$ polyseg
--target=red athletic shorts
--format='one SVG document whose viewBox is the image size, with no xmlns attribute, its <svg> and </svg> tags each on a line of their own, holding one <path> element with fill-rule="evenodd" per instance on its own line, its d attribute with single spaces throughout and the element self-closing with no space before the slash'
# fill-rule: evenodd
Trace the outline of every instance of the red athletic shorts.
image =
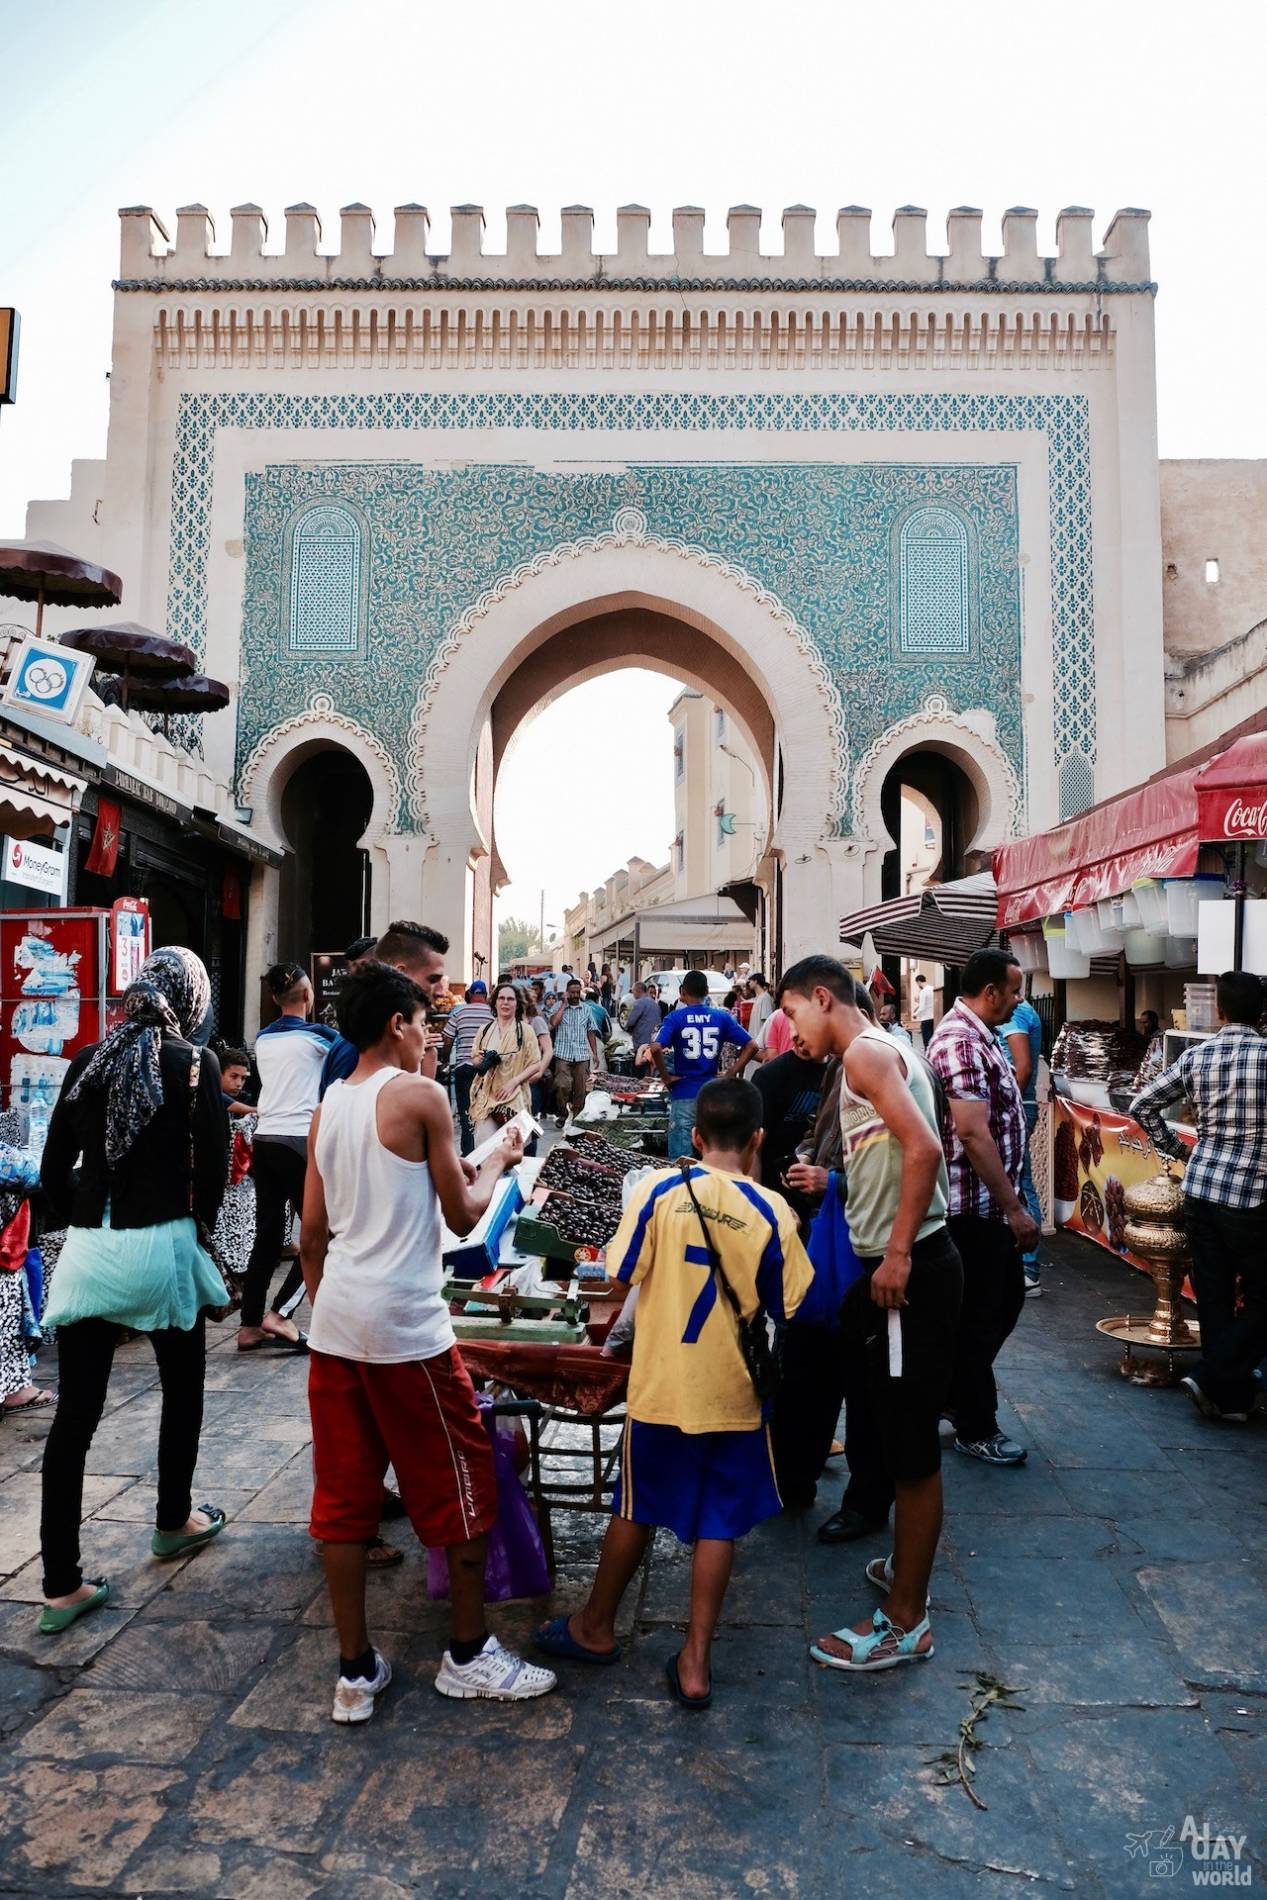
<svg viewBox="0 0 1267 1900">
<path fill-rule="evenodd" d="M 447 1548 L 467 1542 L 490 1528 L 496 1518 L 496 1484 L 492 1448 L 479 1413 L 471 1380 L 455 1347 L 430 1359 L 391 1364 L 363 1363 L 311 1350 L 309 1357 L 309 1400 L 313 1434 L 314 1486 L 310 1533 L 318 1541 L 365 1542 L 378 1534 L 383 1479 L 389 1464 L 394 1467 L 402 1500 L 420 1541 L 431 1548 Z"/>
</svg>

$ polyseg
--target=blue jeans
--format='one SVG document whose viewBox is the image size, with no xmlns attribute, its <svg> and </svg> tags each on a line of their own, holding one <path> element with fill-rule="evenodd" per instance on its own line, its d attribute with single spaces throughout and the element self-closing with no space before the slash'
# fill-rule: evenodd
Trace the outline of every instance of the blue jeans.
<svg viewBox="0 0 1267 1900">
<path fill-rule="evenodd" d="M 674 1096 L 670 1098 L 668 1140 L 668 1159 L 672 1161 L 684 1156 L 694 1158 L 694 1146 L 691 1138 L 695 1126 L 696 1108 L 696 1097 L 684 1099 Z"/>
<path fill-rule="evenodd" d="M 1033 1178 L 1030 1148 L 1030 1140 L 1037 1124 L 1038 1112 L 1037 1104 L 1025 1103 L 1026 1138 L 1020 1188 L 1021 1199 L 1041 1229 L 1042 1221 L 1041 1205 Z M 1026 1277 L 1031 1280 L 1038 1280 L 1040 1272 L 1037 1241 L 1033 1248 L 1023 1254 L 1023 1266 Z"/>
</svg>

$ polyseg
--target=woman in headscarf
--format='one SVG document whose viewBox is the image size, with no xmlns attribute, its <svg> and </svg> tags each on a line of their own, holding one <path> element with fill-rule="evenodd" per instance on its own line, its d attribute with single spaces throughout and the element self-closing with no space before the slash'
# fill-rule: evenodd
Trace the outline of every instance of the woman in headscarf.
<svg viewBox="0 0 1267 1900">
<path fill-rule="evenodd" d="M 54 1223 L 69 1225 L 44 1321 L 58 1329 L 59 1397 L 44 1456 L 41 1537 L 46 1601 L 39 1628 L 53 1634 L 108 1599 L 106 1580 L 83 1581 L 79 1537 L 85 1460 L 104 1407 L 114 1351 L 123 1327 L 150 1336 L 162 1384 L 154 1556 L 172 1557 L 209 1540 L 224 1526 L 225 1514 L 209 1506 L 191 1507 L 191 1484 L 199 1448 L 205 1365 L 204 1314 L 228 1303 L 224 1282 L 198 1237 L 212 1230 L 226 1185 L 228 1130 L 217 1059 L 200 1045 L 210 1021 L 210 982 L 202 961 L 186 948 L 170 947 L 153 952 L 124 996 L 124 1023 L 72 1060 L 50 1124 L 40 1173 Z"/>
</svg>

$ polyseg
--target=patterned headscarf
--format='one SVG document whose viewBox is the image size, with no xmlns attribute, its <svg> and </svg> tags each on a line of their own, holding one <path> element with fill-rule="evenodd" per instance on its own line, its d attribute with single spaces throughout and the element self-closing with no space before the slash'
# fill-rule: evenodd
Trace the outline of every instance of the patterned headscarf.
<svg viewBox="0 0 1267 1900">
<path fill-rule="evenodd" d="M 164 1036 L 192 1037 L 204 1024 L 211 1006 L 210 976 L 200 958 L 186 947 L 168 946 L 153 952 L 123 996 L 125 1021 L 101 1040 L 67 1097 L 72 1100 L 94 1090 L 107 1092 L 105 1147 L 108 1166 L 115 1169 L 164 1101 L 159 1054 Z"/>
</svg>

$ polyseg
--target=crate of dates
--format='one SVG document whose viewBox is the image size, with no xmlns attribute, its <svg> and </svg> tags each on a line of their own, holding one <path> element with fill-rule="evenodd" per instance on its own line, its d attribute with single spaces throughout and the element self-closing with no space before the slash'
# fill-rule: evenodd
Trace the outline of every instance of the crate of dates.
<svg viewBox="0 0 1267 1900">
<path fill-rule="evenodd" d="M 553 1151 L 542 1169 L 532 1199 L 519 1218 L 514 1241 L 518 1251 L 562 1263 L 568 1270 L 581 1265 L 603 1265 L 606 1246 L 619 1224 L 622 1212 L 622 1186 L 625 1169 L 601 1165 L 562 1148 Z"/>
</svg>

